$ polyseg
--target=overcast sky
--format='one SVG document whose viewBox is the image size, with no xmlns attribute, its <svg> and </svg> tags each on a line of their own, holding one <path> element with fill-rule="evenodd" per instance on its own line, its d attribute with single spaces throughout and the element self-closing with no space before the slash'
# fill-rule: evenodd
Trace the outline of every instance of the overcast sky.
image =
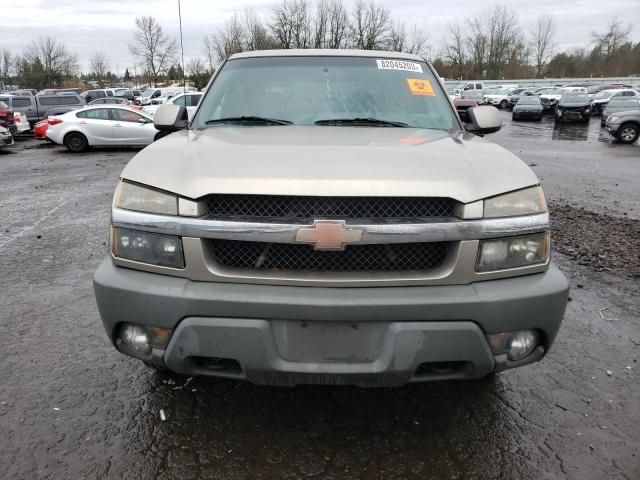
<svg viewBox="0 0 640 480">
<path fill-rule="evenodd" d="M 127 44 L 131 39 L 135 16 L 150 15 L 157 18 L 169 34 L 178 35 L 177 0 L 3 0 L 0 17 L 2 26 L 0 47 L 7 47 L 15 53 L 21 52 L 31 39 L 41 35 L 50 35 L 65 43 L 71 52 L 77 53 L 83 70 L 88 70 L 90 56 L 96 51 L 105 51 L 113 70 L 122 74 L 126 66 L 131 68 L 134 62 L 129 54 Z M 615 16 L 632 25 L 631 37 L 634 42 L 640 41 L 640 0 L 510 0 L 501 2 L 516 9 L 524 27 L 540 15 L 547 14 L 555 16 L 559 27 L 556 39 L 559 48 L 588 47 L 593 30 L 602 30 Z M 384 5 L 390 9 L 394 18 L 403 21 L 408 26 L 417 25 L 428 33 L 430 43 L 436 50 L 440 48 L 447 24 L 455 20 L 479 14 L 499 2 L 482 0 L 377 0 L 378 4 Z M 253 7 L 256 12 L 268 15 L 275 0 L 182 0 L 182 9 L 185 53 L 186 58 L 203 54 L 203 38 L 236 12 L 241 12 L 247 7 Z M 344 0 L 345 5 L 350 6 L 354 0 Z"/>
</svg>

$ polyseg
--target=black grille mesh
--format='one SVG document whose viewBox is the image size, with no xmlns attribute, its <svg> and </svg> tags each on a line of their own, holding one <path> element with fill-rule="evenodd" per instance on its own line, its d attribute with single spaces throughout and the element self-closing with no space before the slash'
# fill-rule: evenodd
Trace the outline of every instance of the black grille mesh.
<svg viewBox="0 0 640 480">
<path fill-rule="evenodd" d="M 283 271 L 361 272 L 388 271 L 425 271 L 434 269 L 440 266 L 446 258 L 448 246 L 446 242 L 360 245 L 350 245 L 343 251 L 317 251 L 310 245 L 252 242 L 228 240 L 209 240 L 208 244 L 213 258 L 221 265 L 232 268 Z"/>
<path fill-rule="evenodd" d="M 436 217 L 449 217 L 453 215 L 455 201 L 449 198 L 429 197 L 322 197 L 300 196 L 244 195 L 210 195 L 207 199 L 208 213 L 213 217 L 259 218 L 304 219 L 331 218 L 350 219 L 354 218 L 371 219 L 390 219 Z"/>
</svg>

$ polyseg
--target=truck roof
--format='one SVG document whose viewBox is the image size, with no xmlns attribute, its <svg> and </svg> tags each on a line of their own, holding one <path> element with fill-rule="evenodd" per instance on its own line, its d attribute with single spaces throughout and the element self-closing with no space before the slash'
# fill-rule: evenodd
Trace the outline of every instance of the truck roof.
<svg viewBox="0 0 640 480">
<path fill-rule="evenodd" d="M 339 49 L 278 49 L 272 50 L 251 51 L 233 54 L 228 59 L 263 57 L 288 56 L 333 56 L 356 57 L 368 57 L 401 59 L 419 61 L 424 61 L 426 60 L 418 55 L 413 54 L 389 51 L 367 50 Z"/>
</svg>

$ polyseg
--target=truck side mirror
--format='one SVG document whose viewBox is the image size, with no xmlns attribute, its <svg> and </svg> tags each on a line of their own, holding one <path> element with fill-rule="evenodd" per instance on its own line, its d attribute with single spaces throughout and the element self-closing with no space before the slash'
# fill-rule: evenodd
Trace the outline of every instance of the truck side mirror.
<svg viewBox="0 0 640 480">
<path fill-rule="evenodd" d="M 174 104 L 165 104 L 158 108 L 154 115 L 154 126 L 158 131 L 173 132 L 187 128 L 188 122 L 188 113 L 186 107 Z"/>
<path fill-rule="evenodd" d="M 502 121 L 500 113 L 498 109 L 492 106 L 477 106 L 467 110 L 467 114 L 470 121 L 470 125 L 467 125 L 466 130 L 473 134 L 483 135 L 498 132 L 502 126 Z"/>
</svg>

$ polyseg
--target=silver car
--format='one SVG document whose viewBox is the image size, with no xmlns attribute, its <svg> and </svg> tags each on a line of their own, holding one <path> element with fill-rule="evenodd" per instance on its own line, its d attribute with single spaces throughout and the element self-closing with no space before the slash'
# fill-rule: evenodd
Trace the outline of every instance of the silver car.
<svg viewBox="0 0 640 480">
<path fill-rule="evenodd" d="M 325 384 L 388 386 L 432 380 L 476 378 L 539 361 L 551 348 L 564 314 L 569 289 L 567 279 L 550 261 L 549 215 L 538 177 L 517 156 L 480 137 L 501 129 L 500 113 L 492 106 L 470 108 L 468 125 L 463 127 L 433 67 L 417 55 L 376 51 L 322 50 L 276 50 L 235 54 L 221 64 L 190 121 L 184 105 L 162 105 L 154 115 L 155 127 L 171 134 L 139 152 L 124 169 L 112 204 L 109 254 L 94 275 L 95 296 L 108 337 L 119 351 L 157 368 L 188 375 L 212 375 L 270 385 Z"/>
<path fill-rule="evenodd" d="M 13 136 L 12 135 L 7 128 L 3 127 L 0 126 L 0 148 L 3 148 L 11 146 L 14 144 Z"/>
</svg>

